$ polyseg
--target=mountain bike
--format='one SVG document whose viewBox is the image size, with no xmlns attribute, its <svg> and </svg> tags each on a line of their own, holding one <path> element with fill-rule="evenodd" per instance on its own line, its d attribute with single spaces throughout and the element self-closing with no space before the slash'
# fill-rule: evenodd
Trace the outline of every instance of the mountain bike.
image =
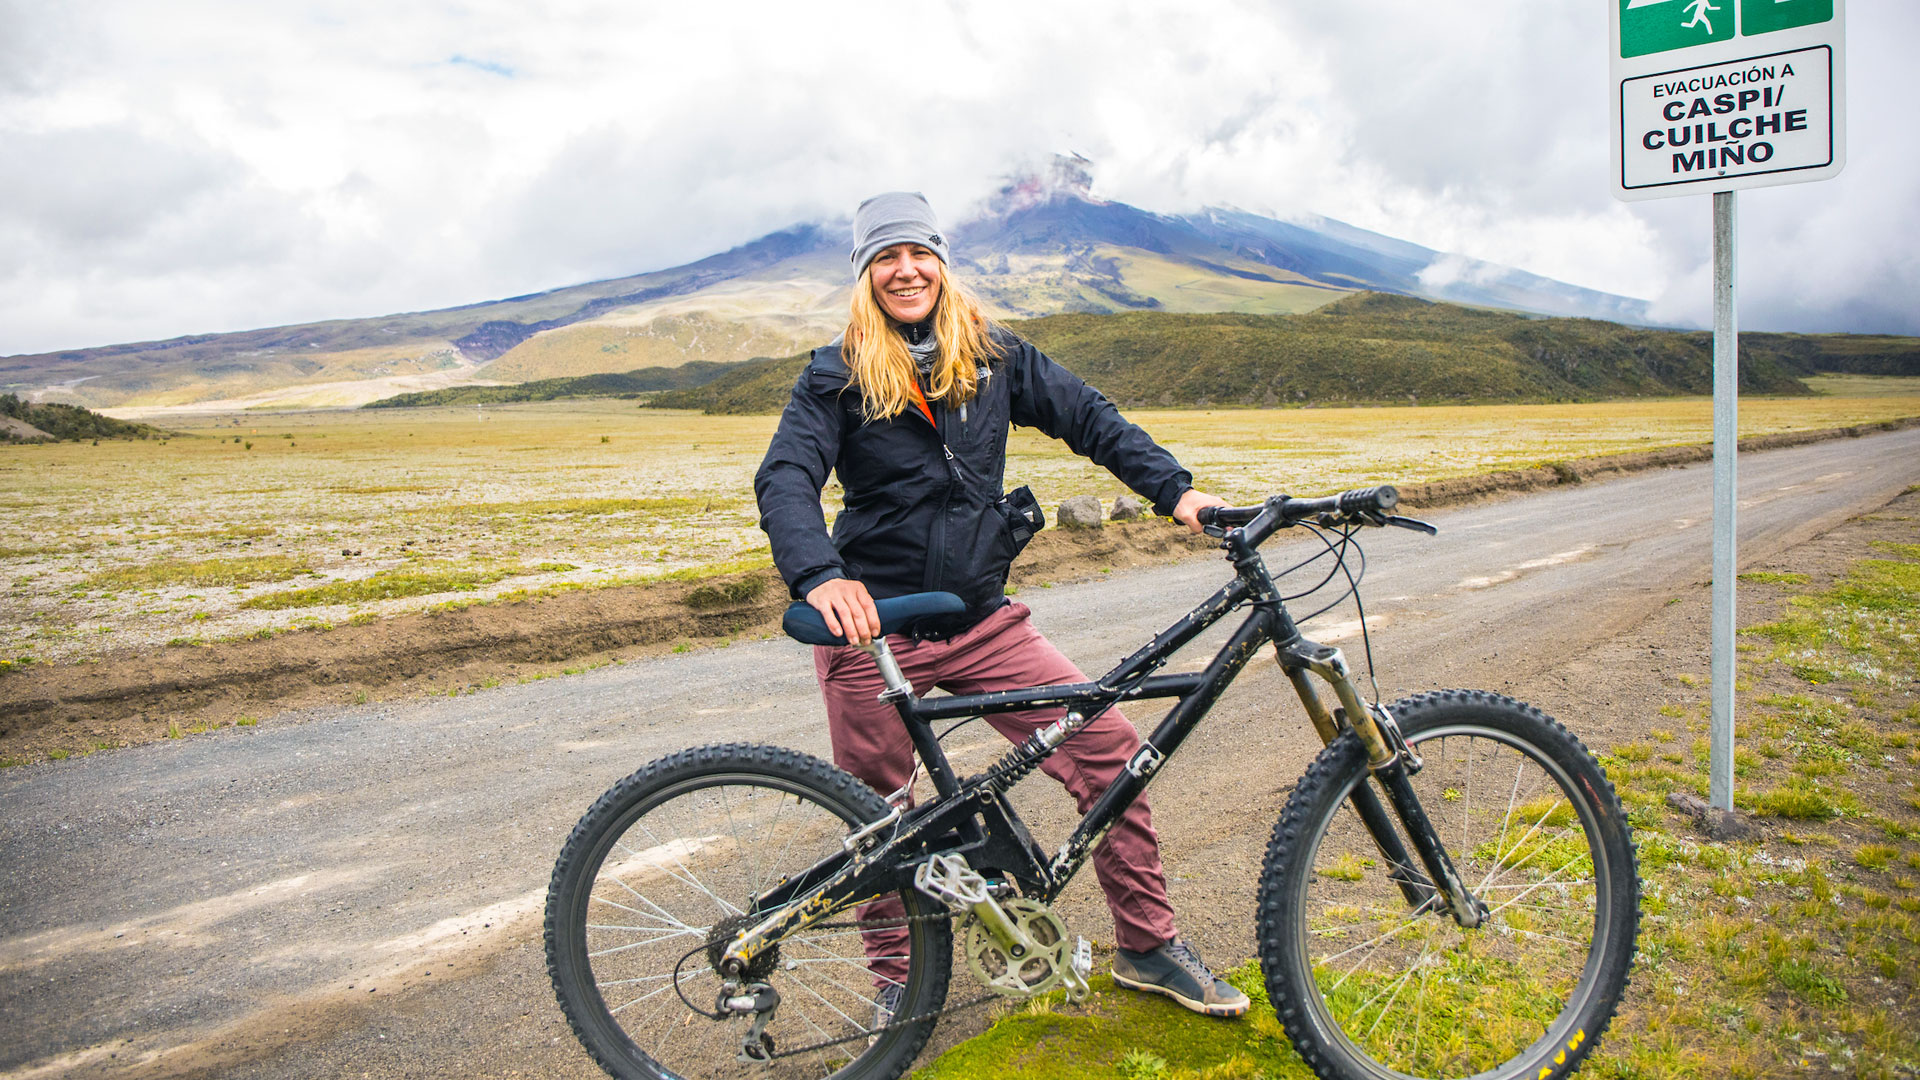
<svg viewBox="0 0 1920 1080">
<path fill-rule="evenodd" d="M 1051 908 L 1110 826 L 1179 748 L 1233 678 L 1268 644 L 1325 746 L 1295 787 L 1273 832 L 1259 880 L 1257 943 L 1267 994 L 1294 1047 L 1319 1077 L 1558 1077 L 1573 1071 L 1593 1049 L 1619 1002 L 1636 948 L 1639 884 L 1628 822 L 1606 774 L 1576 737 L 1537 709 L 1491 692 L 1442 690 L 1383 705 L 1364 699 L 1341 650 L 1305 639 L 1285 603 L 1327 589 L 1357 602 L 1365 563 L 1354 537 L 1363 526 L 1434 527 L 1393 514 L 1398 494 L 1384 485 L 1321 498 L 1272 497 L 1257 506 L 1202 511 L 1234 570 L 1233 580 L 1095 681 L 975 694 L 918 697 L 881 636 L 868 646 L 936 794 L 910 806 L 913 782 L 886 798 L 830 764 L 788 749 L 741 744 L 703 746 L 662 758 L 619 782 L 588 810 L 563 846 L 549 889 L 544 938 L 555 992 L 579 1040 L 614 1077 L 823 1076 L 892 1080 L 924 1049 L 939 1016 L 953 1009 L 1063 990 L 1070 1001 L 1086 998 L 1092 953 Z M 1174 705 L 1056 853 L 1041 850 L 1006 794 L 1088 721 L 1117 702 L 1170 697 Z M 1063 713 L 976 776 L 955 775 L 934 724 L 1040 707 Z M 891 983 L 883 1010 L 862 935 L 904 926 L 906 978 Z M 1161 674 L 1170 655 L 1232 612 L 1247 613 L 1203 671 Z M 963 606 L 952 594 L 926 593 L 878 601 L 884 635 Z M 1315 555 L 1274 575 L 1257 550 L 1272 534 L 1296 526 L 1320 538 Z M 795 603 L 783 624 L 801 642 L 844 645 L 811 607 Z M 982 996 L 949 1008 L 949 980 L 956 960 L 982 984 Z M 1275 582 L 1324 560 L 1329 568 L 1312 589 L 1285 596 Z M 893 895 L 905 913 L 885 920 L 865 916 L 870 902 Z"/>
</svg>

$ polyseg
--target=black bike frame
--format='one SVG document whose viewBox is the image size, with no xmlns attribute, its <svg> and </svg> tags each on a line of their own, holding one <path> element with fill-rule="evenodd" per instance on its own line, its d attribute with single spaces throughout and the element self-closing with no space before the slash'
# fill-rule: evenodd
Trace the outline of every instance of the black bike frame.
<svg viewBox="0 0 1920 1080">
<path fill-rule="evenodd" d="M 744 962 L 780 937 L 859 900 L 914 887 L 914 870 L 934 854 L 960 853 L 983 875 L 1012 877 L 1026 894 L 1051 904 L 1075 875 L 1095 847 L 1261 647 L 1271 641 L 1317 731 L 1326 742 L 1350 727 L 1363 732 L 1377 778 L 1408 829 L 1419 859 L 1410 856 L 1373 788 L 1362 783 L 1349 795 L 1411 907 L 1450 907 L 1467 926 L 1477 924 L 1480 908 L 1459 880 L 1406 782 L 1409 755 L 1389 748 L 1370 716 L 1354 726 L 1348 713 L 1364 706 L 1351 689 L 1337 651 L 1303 640 L 1256 548 L 1283 523 L 1272 511 L 1223 536 L 1236 578 L 1099 679 L 1087 682 L 924 699 L 906 691 L 891 697 L 939 797 L 912 809 L 899 810 L 849 836 L 844 853 L 828 858 L 755 897 L 747 911 L 770 916 L 747 932 L 728 956 Z M 936 721 L 1039 709 L 1060 709 L 1089 718 L 1124 700 L 1170 698 L 1178 701 L 1094 804 L 1056 855 L 1047 859 L 1007 800 L 1004 792 L 1060 746 L 1018 745 L 986 772 L 963 780 L 956 777 L 932 728 Z M 1203 671 L 1188 674 L 1153 674 L 1178 650 L 1243 604 L 1253 609 Z M 1344 707 L 1329 713 L 1305 676 L 1309 670 L 1340 679 Z"/>
<path fill-rule="evenodd" d="M 835 877 L 843 878 L 819 900 L 872 894 L 910 885 L 911 865 L 922 853 L 971 852 L 969 864 L 1015 877 L 1029 894 L 1051 902 L 1069 882 L 1116 819 L 1127 810 L 1165 760 L 1171 757 L 1245 665 L 1270 640 L 1283 649 L 1300 638 L 1252 541 L 1236 529 L 1227 538 L 1237 577 L 1100 678 L 1088 682 L 929 698 L 904 693 L 893 701 L 939 797 L 900 815 L 892 835 L 884 840 L 870 828 L 875 843 L 844 858 L 830 859 L 758 897 L 753 910 L 770 910 L 804 895 Z M 991 770 L 963 781 L 955 775 L 932 727 L 938 721 L 1039 709 L 1061 709 L 1091 718 L 1122 701 L 1172 697 L 1179 699 L 1093 806 L 1055 857 L 1046 859 L 1002 793 L 1057 748 L 1016 747 Z M 1153 675 L 1177 651 L 1240 606 L 1251 602 L 1253 610 L 1202 672 L 1172 675 Z"/>
</svg>

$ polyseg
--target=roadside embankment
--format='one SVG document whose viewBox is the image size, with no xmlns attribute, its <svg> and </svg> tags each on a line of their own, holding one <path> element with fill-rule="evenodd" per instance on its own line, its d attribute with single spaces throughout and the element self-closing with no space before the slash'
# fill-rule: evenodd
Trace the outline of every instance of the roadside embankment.
<svg viewBox="0 0 1920 1080">
<path fill-rule="evenodd" d="M 514 601 L 454 606 L 366 623 L 284 633 L 259 639 L 135 650 L 83 664 L 37 664 L 0 674 L 0 761 L 12 763 L 141 743 L 236 723 L 293 707 L 428 694 L 454 694 L 507 682 L 531 680 L 669 649 L 721 646 L 736 638 L 774 635 L 787 594 L 771 568 L 692 581 L 665 580 L 643 585 L 561 591 Z M 1035 586 L 1212 552 L 1213 541 L 1187 535 L 1165 521 L 1145 521 L 1082 531 L 1050 529 L 1037 536 L 1012 571 L 1013 586 Z M 1635 472 L 1711 460 L 1711 447 L 1698 445 L 1588 458 L 1402 486 L 1403 505 L 1411 512 Z M 1765 435 L 1740 440 L 1743 452 L 1912 428 L 1920 418 L 1818 431 Z"/>
</svg>

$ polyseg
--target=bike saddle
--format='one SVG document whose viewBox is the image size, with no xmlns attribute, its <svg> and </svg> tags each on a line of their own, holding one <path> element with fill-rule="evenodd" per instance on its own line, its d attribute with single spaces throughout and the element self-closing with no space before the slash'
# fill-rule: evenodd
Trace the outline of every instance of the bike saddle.
<svg viewBox="0 0 1920 1080">
<path fill-rule="evenodd" d="M 900 632 L 917 619 L 926 616 L 959 614 L 966 610 L 965 602 L 957 595 L 946 592 L 927 592 L 876 600 L 875 604 L 881 623 L 881 636 Z M 806 644 L 836 646 L 850 644 L 845 638 L 830 632 L 821 613 L 803 601 L 796 601 L 786 610 L 782 621 L 783 629 L 791 637 Z"/>
</svg>

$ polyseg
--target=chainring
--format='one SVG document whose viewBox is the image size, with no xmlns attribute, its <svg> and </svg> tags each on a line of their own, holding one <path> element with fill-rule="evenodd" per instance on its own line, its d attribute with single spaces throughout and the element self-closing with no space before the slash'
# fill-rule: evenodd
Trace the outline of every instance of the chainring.
<svg viewBox="0 0 1920 1080">
<path fill-rule="evenodd" d="M 1015 958 L 978 918 L 970 915 L 965 921 L 962 939 L 963 956 L 970 971 L 990 992 L 1009 997 L 1026 998 L 1041 994 L 1059 985 L 1070 970 L 1072 947 L 1065 924 L 1051 909 L 1039 901 L 1021 897 L 999 900 L 999 906 L 1037 948 L 1027 956 Z"/>
</svg>

